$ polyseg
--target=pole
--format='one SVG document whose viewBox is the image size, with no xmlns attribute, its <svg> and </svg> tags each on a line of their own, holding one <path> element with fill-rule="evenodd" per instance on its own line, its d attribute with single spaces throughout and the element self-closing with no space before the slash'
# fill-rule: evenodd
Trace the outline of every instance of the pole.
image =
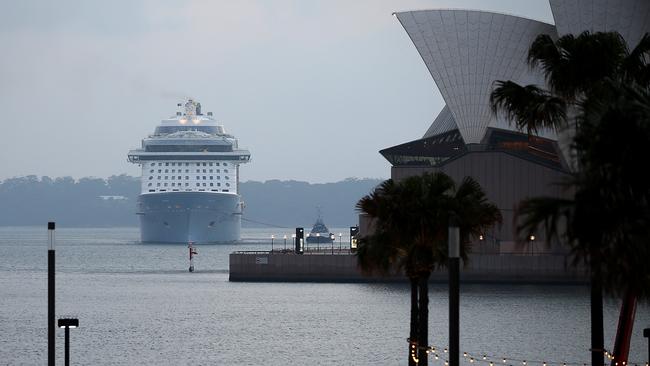
<svg viewBox="0 0 650 366">
<path fill-rule="evenodd" d="M 643 336 L 647 338 L 648 338 L 648 362 L 650 362 L 650 328 L 645 328 L 643 331 Z"/>
<path fill-rule="evenodd" d="M 190 264 L 189 268 L 189 272 L 194 272 L 193 257 L 193 256 L 195 253 L 194 249 L 193 248 L 191 240 L 188 244 L 189 252 L 189 260 Z"/>
<path fill-rule="evenodd" d="M 64 353 L 65 361 L 65 366 L 69 366 L 70 359 L 69 352 L 69 328 L 67 325 L 65 328 L 65 355 Z"/>
<path fill-rule="evenodd" d="M 55 222 L 48 222 L 48 366 L 55 366 L 55 257 L 54 238 Z"/>
<path fill-rule="evenodd" d="M 274 240 L 274 235 L 271 235 L 271 252 L 273 252 Z"/>
<path fill-rule="evenodd" d="M 460 257 L 459 259 L 460 243 L 459 228 L 453 224 L 449 226 L 449 233 L 448 237 L 449 243 L 449 348 L 449 366 L 459 366 L 459 267 Z"/>
<path fill-rule="evenodd" d="M 284 238 L 284 250 L 286 253 L 286 250 L 287 236 L 285 233 Z"/>
</svg>

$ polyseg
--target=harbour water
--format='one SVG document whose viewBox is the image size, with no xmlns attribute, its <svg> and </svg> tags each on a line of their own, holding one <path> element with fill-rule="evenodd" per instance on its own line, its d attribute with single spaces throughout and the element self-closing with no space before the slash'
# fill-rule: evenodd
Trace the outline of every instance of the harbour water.
<svg viewBox="0 0 650 366">
<path fill-rule="evenodd" d="M 57 317 L 69 315 L 80 318 L 80 328 L 71 330 L 71 362 L 77 365 L 277 365 L 297 364 L 332 365 L 404 365 L 409 315 L 409 294 L 407 286 L 400 284 L 228 283 L 228 253 L 237 250 L 270 250 L 270 235 L 275 234 L 274 247 L 284 247 L 283 234 L 291 235 L 290 229 L 242 229 L 243 242 L 239 244 L 199 246 L 194 273 L 188 273 L 187 246 L 138 244 L 138 228 L 82 229 L 58 228 L 57 233 Z M 589 363 L 589 297 L 587 288 L 571 286 L 538 287 L 532 286 L 467 285 L 461 287 L 461 351 L 517 359 Z M 0 228 L 0 365 L 41 365 L 46 363 L 47 337 L 47 247 L 45 227 Z M 435 284 L 430 291 L 430 342 L 443 347 L 447 344 L 447 288 Z M 631 361 L 646 362 L 647 339 L 642 338 L 642 329 L 650 326 L 650 306 L 642 304 L 638 307 L 631 350 Z M 605 346 L 612 346 L 618 313 L 618 301 L 606 300 L 605 305 Z M 57 331 L 57 361 L 63 363 L 63 331 Z M 445 361 L 432 359 L 430 364 L 443 366 Z M 346 229 L 332 229 L 336 233 L 346 233 Z M 541 366 L 529 361 L 528 366 Z"/>
</svg>

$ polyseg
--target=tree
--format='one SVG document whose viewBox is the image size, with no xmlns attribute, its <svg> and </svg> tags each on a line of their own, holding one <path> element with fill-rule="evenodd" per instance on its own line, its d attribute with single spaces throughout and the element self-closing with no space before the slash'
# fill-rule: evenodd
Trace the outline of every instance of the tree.
<svg viewBox="0 0 650 366">
<path fill-rule="evenodd" d="M 620 220 L 611 220 L 609 215 L 634 207 L 641 212 L 647 212 L 647 201 L 639 200 L 634 204 L 629 198 L 630 174 L 613 176 L 606 171 L 613 166 L 611 162 L 622 157 L 614 151 L 627 144 L 623 126 L 616 126 L 622 115 L 622 109 L 608 109 L 607 117 L 611 123 L 603 130 L 606 107 L 615 102 L 624 108 L 627 98 L 634 99 L 633 93 L 621 93 L 620 88 L 625 84 L 647 91 L 650 78 L 650 37 L 647 33 L 633 51 L 629 51 L 623 38 L 617 33 L 593 33 L 585 32 L 577 36 L 567 35 L 555 41 L 548 35 L 539 35 L 529 49 L 528 60 L 531 67 L 542 69 L 549 90 L 532 85 L 521 86 L 511 81 L 497 81 L 490 98 L 494 113 L 504 113 L 506 118 L 530 134 L 545 128 L 560 130 L 569 127 L 575 129 L 574 146 L 578 166 L 568 184 L 575 193 L 574 199 L 535 198 L 524 201 L 519 211 L 524 220 L 519 228 L 524 234 L 539 226 L 545 226 L 549 237 L 558 236 L 559 220 L 567 227 L 561 236 L 569 244 L 576 259 L 588 263 L 590 269 L 591 301 L 592 364 L 602 366 L 604 345 L 602 311 L 602 287 L 604 279 L 607 290 L 614 291 L 627 287 L 625 281 L 638 278 L 640 267 L 630 266 L 638 257 L 620 255 L 627 250 L 642 255 L 645 250 L 640 241 L 633 245 L 626 230 L 640 222 L 648 224 L 647 215 L 641 214 L 615 216 Z M 634 308 L 637 294 L 625 297 L 623 308 Z M 626 360 L 626 352 L 615 349 Z M 635 191 L 638 196 L 647 186 Z M 618 187 L 614 192 L 609 189 L 610 185 Z M 638 123 L 640 113 L 636 113 L 634 118 Z M 644 101 L 637 99 L 637 105 L 643 105 Z M 593 142 L 594 132 L 600 138 Z M 621 264 L 630 270 L 621 271 Z M 624 280 L 621 273 L 631 276 Z M 631 325 L 622 325 L 628 329 L 631 333 Z"/>
<path fill-rule="evenodd" d="M 357 207 L 360 211 L 370 216 L 375 226 L 375 230 L 372 234 L 361 239 L 357 254 L 360 267 L 367 272 L 388 273 L 394 271 L 401 271 L 408 277 L 411 287 L 411 311 L 409 341 L 409 364 L 427 365 L 428 327 L 428 283 L 431 271 L 447 264 L 447 235 L 450 216 L 456 217 L 460 225 L 461 235 L 461 257 L 466 261 L 470 237 L 478 235 L 501 220 L 500 212 L 497 207 L 488 201 L 479 184 L 470 177 L 465 178 L 458 187 L 449 176 L 442 173 L 426 173 L 421 176 L 410 177 L 398 183 L 388 179 L 370 194 L 364 197 L 358 202 Z M 417 357 L 413 352 L 417 349 Z"/>
</svg>

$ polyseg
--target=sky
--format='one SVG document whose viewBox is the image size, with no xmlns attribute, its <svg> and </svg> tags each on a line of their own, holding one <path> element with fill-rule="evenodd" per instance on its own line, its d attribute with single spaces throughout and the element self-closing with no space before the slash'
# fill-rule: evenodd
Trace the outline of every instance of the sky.
<svg viewBox="0 0 650 366">
<path fill-rule="evenodd" d="M 428 0 L 373 0 L 217 1 L 129 0 L 107 1 L 45 1 L 23 0 L 0 3 L 0 104 L 2 131 L 0 149 L 0 180 L 32 174 L 40 176 L 105 177 L 120 174 L 139 175 L 140 169 L 126 160 L 128 150 L 139 147 L 142 139 L 152 132 L 158 123 L 176 112 L 176 104 L 191 96 L 202 104 L 203 112 L 212 111 L 216 119 L 252 153 L 251 162 L 241 168 L 241 180 L 293 179 L 315 183 L 333 182 L 348 178 L 389 178 L 391 165 L 377 152 L 381 149 L 420 138 L 445 104 L 414 46 L 392 12 L 440 8 L 463 8 L 503 12 L 552 23 L 552 15 L 547 0 Z"/>
</svg>

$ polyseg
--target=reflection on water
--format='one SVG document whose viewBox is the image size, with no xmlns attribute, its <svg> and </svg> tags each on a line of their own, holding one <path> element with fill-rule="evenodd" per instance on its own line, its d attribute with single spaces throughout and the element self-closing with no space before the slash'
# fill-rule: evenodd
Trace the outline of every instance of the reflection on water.
<svg viewBox="0 0 650 366">
<path fill-rule="evenodd" d="M 80 328 L 72 330 L 72 364 L 113 365 L 153 364 L 157 365 L 204 364 L 266 364 L 393 365 L 404 364 L 408 330 L 409 288 L 402 284 L 229 283 L 227 274 L 229 253 L 235 250 L 270 250 L 270 236 L 283 237 L 281 230 L 243 229 L 244 240 L 241 244 L 199 246 L 195 273 L 187 273 L 187 248 L 182 245 L 137 244 L 138 228 L 120 229 L 57 229 L 57 316 L 74 315 L 80 317 Z M 464 285 L 461 297 L 461 348 L 466 351 L 545 361 L 589 361 L 589 296 L 586 288 L 567 287 Z M 46 355 L 46 237 L 44 228 L 0 228 L 0 364 L 44 364 Z M 430 341 L 444 347 L 447 343 L 447 291 L 444 285 L 432 285 L 430 292 Z M 650 309 L 644 304 L 638 310 L 632 346 L 632 360 L 645 361 L 646 344 L 640 332 L 650 324 Z M 605 306 L 606 344 L 613 345 L 618 303 L 610 299 Z M 58 360 L 62 360 L 63 331 L 57 338 Z"/>
</svg>

